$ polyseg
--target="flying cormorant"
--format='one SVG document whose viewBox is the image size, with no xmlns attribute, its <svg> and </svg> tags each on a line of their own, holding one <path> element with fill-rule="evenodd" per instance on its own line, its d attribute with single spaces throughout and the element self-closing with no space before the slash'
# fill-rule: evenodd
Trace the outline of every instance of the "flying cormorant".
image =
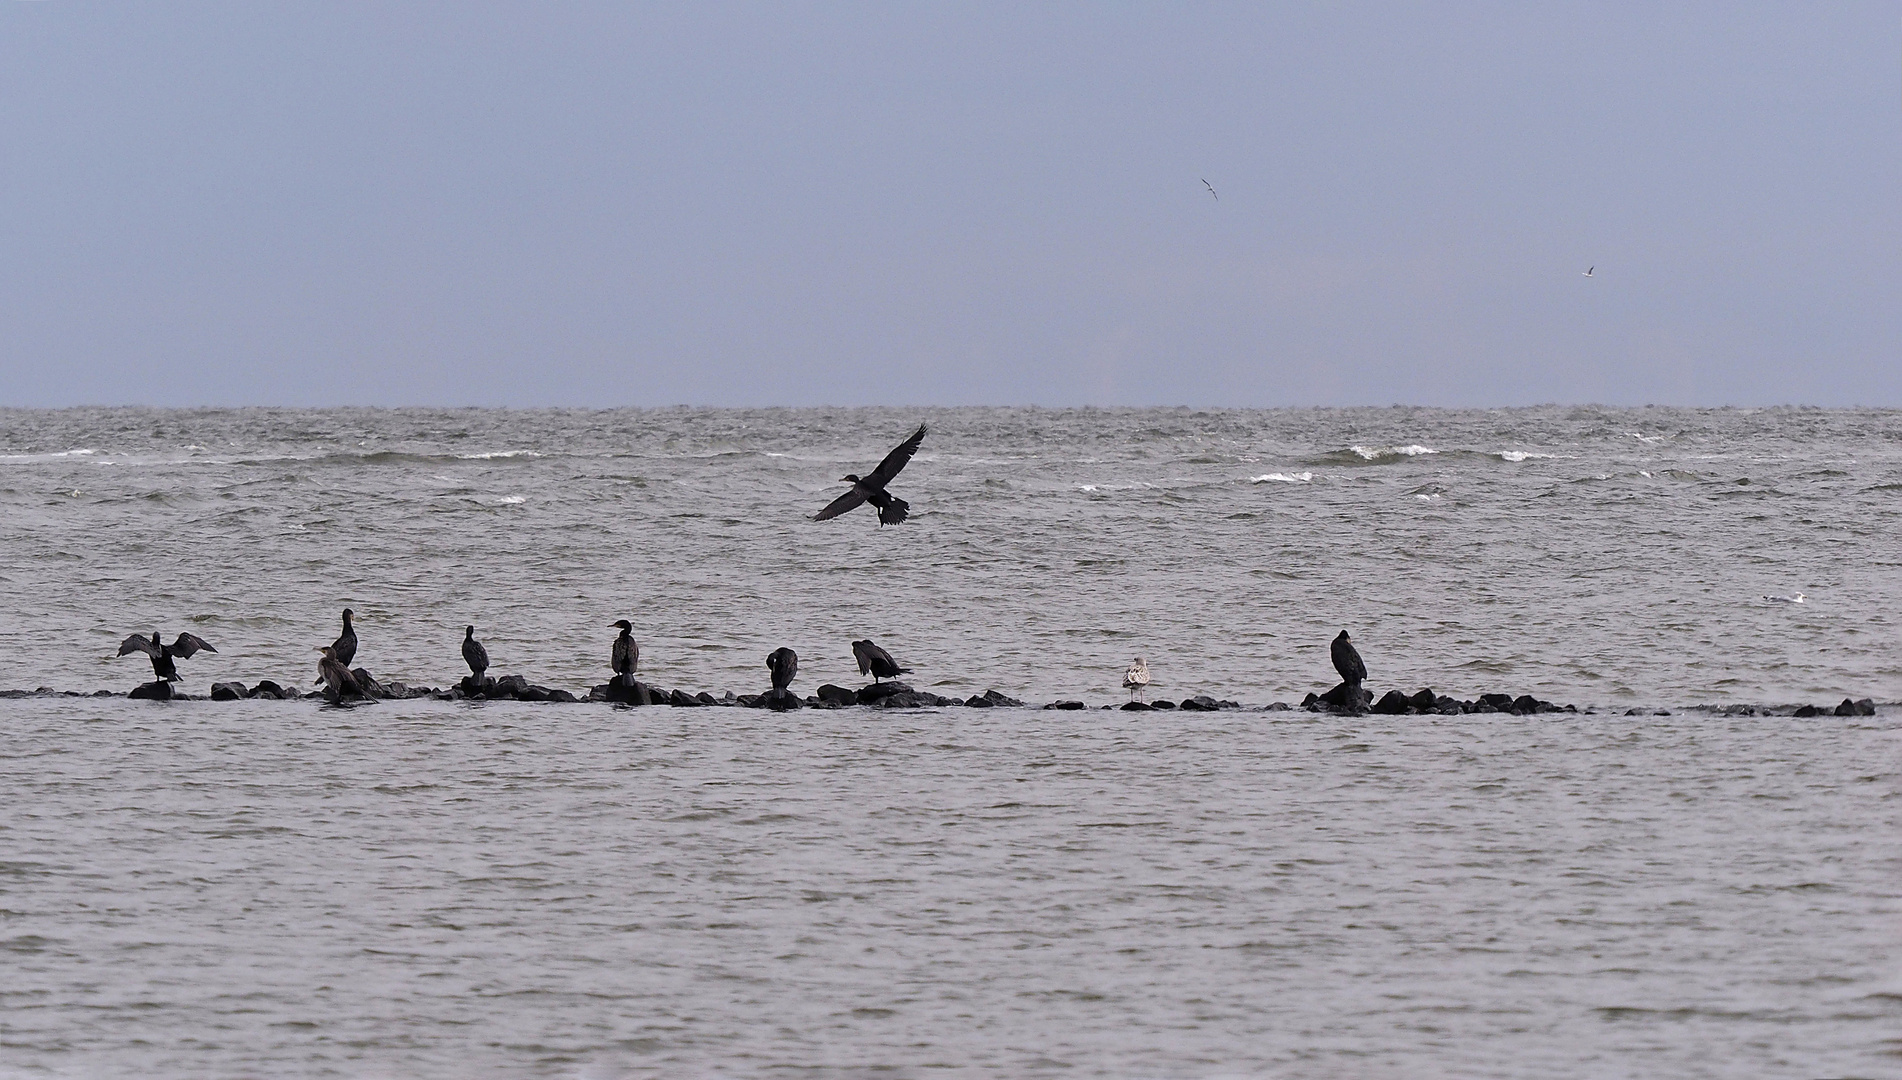
<svg viewBox="0 0 1902 1080">
<path fill-rule="evenodd" d="M 894 659 L 891 654 L 868 639 L 853 642 L 852 647 L 861 675 L 871 674 L 876 682 L 883 678 L 896 678 L 902 674 L 909 673 L 911 669 L 901 668 Z"/>
<path fill-rule="evenodd" d="M 187 659 L 199 651 L 216 652 L 216 649 L 202 639 L 189 633 L 181 633 L 170 646 L 164 644 L 158 631 L 154 630 L 150 638 L 136 634 L 129 636 L 121 645 L 117 655 L 121 657 L 136 651 L 149 656 L 157 680 L 168 682 L 180 679 L 175 664 L 175 659 Z"/>
<path fill-rule="evenodd" d="M 1141 699 L 1151 681 L 1150 673 L 1144 658 L 1136 657 L 1125 671 L 1122 685 L 1131 692 L 1132 699 Z"/>
<path fill-rule="evenodd" d="M 489 658 L 484 646 L 473 637 L 474 626 L 470 625 L 466 627 L 465 638 L 462 644 L 462 655 L 475 677 L 480 680 L 489 666 Z"/>
<path fill-rule="evenodd" d="M 616 678 L 625 685 L 633 685 L 638 666 L 640 654 L 638 645 L 631 635 L 631 623 L 623 618 L 611 626 L 619 628 L 621 632 L 614 641 L 611 654 L 611 665 Z"/>
<path fill-rule="evenodd" d="M 907 520 L 909 503 L 886 492 L 886 485 L 899 474 L 914 455 L 927 431 L 923 423 L 910 438 L 890 452 L 871 474 L 863 477 L 849 473 L 841 479 L 854 485 L 850 491 L 836 499 L 814 516 L 816 521 L 830 520 L 868 501 L 877 508 L 880 525 L 895 525 Z"/>
<path fill-rule="evenodd" d="M 1367 672 L 1364 664 L 1358 652 L 1351 642 L 1347 631 L 1343 630 L 1331 644 L 1331 657 L 1333 665 L 1347 684 L 1358 685 L 1365 680 Z"/>
<path fill-rule="evenodd" d="M 335 646 L 318 647 L 321 656 L 318 666 L 319 677 L 326 687 L 326 698 L 334 704 L 346 696 L 364 697 L 363 689 L 353 673 L 338 657 Z"/>
<path fill-rule="evenodd" d="M 766 665 L 771 673 L 772 688 L 776 691 L 785 691 L 797 675 L 798 660 L 796 653 L 790 648 L 780 647 L 767 656 Z"/>
<path fill-rule="evenodd" d="M 342 631 L 331 647 L 334 651 L 334 658 L 347 669 L 354 660 L 358 646 L 358 641 L 352 625 L 353 609 L 345 608 L 342 612 Z"/>
</svg>

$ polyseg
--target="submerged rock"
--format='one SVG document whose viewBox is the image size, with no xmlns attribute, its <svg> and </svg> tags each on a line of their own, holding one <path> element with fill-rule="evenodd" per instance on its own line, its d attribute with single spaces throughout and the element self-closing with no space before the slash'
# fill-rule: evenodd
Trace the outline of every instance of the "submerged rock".
<svg viewBox="0 0 1902 1080">
<path fill-rule="evenodd" d="M 248 697 L 249 693 L 244 685 L 239 682 L 216 682 L 211 687 L 210 696 L 211 700 L 216 701 L 242 700 Z"/>
<path fill-rule="evenodd" d="M 1047 710 L 1061 710 L 1066 711 L 1081 710 L 1086 707 L 1083 702 L 1074 700 L 1061 700 L 1046 704 L 1043 708 Z"/>
<path fill-rule="evenodd" d="M 1875 716 L 1874 700 L 1866 698 L 1858 701 L 1845 698 L 1834 710 L 1835 716 Z"/>
<path fill-rule="evenodd" d="M 1154 711 L 1154 707 L 1146 702 L 1132 700 L 1126 703 L 1120 708 L 1124 711 Z"/>
<path fill-rule="evenodd" d="M 993 707 L 1024 707 L 1024 702 L 991 689 L 985 692 L 982 697 L 990 702 Z"/>
</svg>

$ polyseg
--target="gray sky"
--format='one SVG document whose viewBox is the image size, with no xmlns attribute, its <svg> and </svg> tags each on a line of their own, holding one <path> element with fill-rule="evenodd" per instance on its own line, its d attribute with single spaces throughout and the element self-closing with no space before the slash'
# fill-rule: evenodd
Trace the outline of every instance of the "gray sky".
<svg viewBox="0 0 1902 1080">
<path fill-rule="evenodd" d="M 0 7 L 0 404 L 1191 404 L 1195 405 L 1629 403 L 1902 405 L 1902 16 L 1894 5 L 1179 5 L 79 4 L 54 1 Z"/>
</svg>

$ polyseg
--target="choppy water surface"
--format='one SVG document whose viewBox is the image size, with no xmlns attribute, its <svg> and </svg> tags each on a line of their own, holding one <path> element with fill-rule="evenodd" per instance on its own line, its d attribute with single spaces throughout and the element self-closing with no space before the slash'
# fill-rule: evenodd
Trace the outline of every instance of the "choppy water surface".
<svg viewBox="0 0 1902 1080">
<path fill-rule="evenodd" d="M 0 412 L 0 687 L 128 688 L 150 669 L 108 656 L 132 629 L 193 630 L 220 648 L 183 664 L 192 692 L 219 678 L 311 683 L 311 658 L 345 603 L 362 613 L 360 664 L 415 684 L 453 681 L 462 624 L 478 624 L 499 670 L 578 690 L 604 678 L 611 620 L 636 621 L 648 676 L 665 686 L 759 691 L 770 647 L 799 649 L 802 688 L 851 678 L 850 639 L 876 637 L 937 692 L 1114 701 L 1123 664 L 1147 655 L 1162 697 L 1204 692 L 1260 704 L 1327 688 L 1326 640 L 1352 628 L 1377 688 L 1526 692 L 1599 710 L 1590 716 L 1335 719 L 1297 713 L 762 712 L 407 702 L 335 712 L 299 702 L 0 700 L 0 1072 L 68 1076 L 1064 1075 L 1069 1076 L 1894 1076 L 1902 1072 L 1902 804 L 1895 708 L 1861 719 L 1726 716 L 1686 706 L 1901 697 L 1902 413 L 1606 410 L 1201 412 L 996 410 L 508 412 L 483 411 Z M 864 512 L 822 526 L 803 520 L 923 418 L 934 432 L 897 485 L 915 520 L 881 531 Z"/>
</svg>

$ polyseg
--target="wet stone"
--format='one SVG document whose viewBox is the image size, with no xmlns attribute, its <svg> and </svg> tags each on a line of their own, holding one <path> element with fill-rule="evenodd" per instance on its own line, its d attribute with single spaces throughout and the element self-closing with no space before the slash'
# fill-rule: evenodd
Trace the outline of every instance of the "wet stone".
<svg viewBox="0 0 1902 1080">
<path fill-rule="evenodd" d="M 856 691 L 832 684 L 824 684 L 817 689 L 817 697 L 824 701 L 841 706 L 858 704 L 859 699 Z"/>
</svg>

